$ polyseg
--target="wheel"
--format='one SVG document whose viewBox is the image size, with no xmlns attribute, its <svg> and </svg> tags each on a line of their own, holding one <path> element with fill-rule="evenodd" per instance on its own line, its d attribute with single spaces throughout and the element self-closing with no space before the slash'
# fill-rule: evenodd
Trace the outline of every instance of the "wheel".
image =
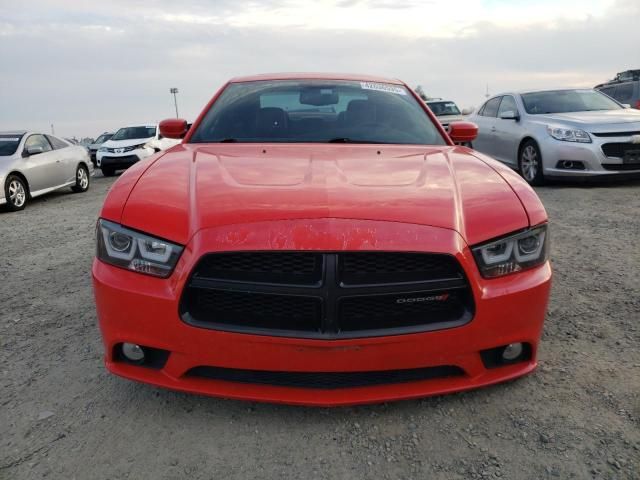
<svg viewBox="0 0 640 480">
<path fill-rule="evenodd" d="M 109 177 L 115 175 L 115 169 L 111 167 L 101 167 L 101 170 L 103 174 L 105 177 Z"/>
<path fill-rule="evenodd" d="M 518 162 L 519 174 L 531 185 L 540 185 L 544 184 L 544 176 L 540 151 L 536 143 L 532 139 L 525 142 L 520 151 Z"/>
<path fill-rule="evenodd" d="M 16 211 L 24 209 L 28 198 L 28 188 L 24 180 L 20 177 L 14 174 L 10 174 L 6 179 L 4 188 L 5 192 L 5 198 L 7 202 L 7 208 L 11 211 Z"/>
<path fill-rule="evenodd" d="M 88 169 L 85 165 L 81 164 L 82 165 L 78 165 L 76 172 L 76 184 L 73 186 L 71 188 L 73 192 L 78 193 L 86 192 L 88 190 L 90 183 L 90 178 L 89 174 Z"/>
</svg>

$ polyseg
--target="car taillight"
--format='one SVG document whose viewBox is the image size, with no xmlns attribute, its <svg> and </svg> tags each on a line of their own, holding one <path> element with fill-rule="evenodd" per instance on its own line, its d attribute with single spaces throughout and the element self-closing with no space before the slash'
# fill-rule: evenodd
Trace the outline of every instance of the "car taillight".
<svg viewBox="0 0 640 480">
<path fill-rule="evenodd" d="M 635 105 L 634 107 L 635 109 L 639 109 L 640 111 L 640 100 L 638 100 Z"/>
</svg>

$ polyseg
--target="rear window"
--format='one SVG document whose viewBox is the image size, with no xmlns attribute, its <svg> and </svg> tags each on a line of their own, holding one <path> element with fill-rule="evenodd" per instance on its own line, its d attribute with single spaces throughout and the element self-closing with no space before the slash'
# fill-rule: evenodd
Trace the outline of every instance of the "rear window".
<svg viewBox="0 0 640 480">
<path fill-rule="evenodd" d="M 230 84 L 207 113 L 190 140 L 194 143 L 227 142 L 293 143 L 297 142 L 334 143 L 447 144 L 425 111 L 405 87 L 398 85 L 353 81 L 298 80 L 283 81 L 261 81 Z"/>
<path fill-rule="evenodd" d="M 622 108 L 619 104 L 601 92 L 594 90 L 559 90 L 555 91 L 534 92 L 522 94 L 522 99 L 527 113 L 532 114 L 549 114 L 573 112 L 614 110 Z"/>
<path fill-rule="evenodd" d="M 16 152 L 22 138 L 23 134 L 0 134 L 0 156 L 8 156 L 12 155 Z"/>
</svg>

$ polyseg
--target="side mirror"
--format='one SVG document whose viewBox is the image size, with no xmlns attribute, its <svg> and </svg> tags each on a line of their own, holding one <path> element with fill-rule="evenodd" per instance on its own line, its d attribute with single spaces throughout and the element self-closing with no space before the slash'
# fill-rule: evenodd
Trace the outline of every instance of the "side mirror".
<svg viewBox="0 0 640 480">
<path fill-rule="evenodd" d="M 474 108 L 465 108 L 460 112 L 465 116 L 469 115 L 474 112 Z"/>
<path fill-rule="evenodd" d="M 26 147 L 24 151 L 25 156 L 30 156 L 39 154 L 44 152 L 44 151 L 43 147 L 39 146 L 33 146 L 29 147 Z"/>
<path fill-rule="evenodd" d="M 167 138 L 182 139 L 188 131 L 187 126 L 186 120 L 182 119 L 165 119 L 159 123 L 160 135 Z"/>
<path fill-rule="evenodd" d="M 466 143 L 471 142 L 477 138 L 478 132 L 478 126 L 472 122 L 462 121 L 458 121 L 450 123 L 448 132 L 449 136 L 454 143 Z"/>
<path fill-rule="evenodd" d="M 498 118 L 505 120 L 513 120 L 518 121 L 520 118 L 517 112 L 509 110 L 510 111 L 505 111 L 500 114 Z"/>
</svg>

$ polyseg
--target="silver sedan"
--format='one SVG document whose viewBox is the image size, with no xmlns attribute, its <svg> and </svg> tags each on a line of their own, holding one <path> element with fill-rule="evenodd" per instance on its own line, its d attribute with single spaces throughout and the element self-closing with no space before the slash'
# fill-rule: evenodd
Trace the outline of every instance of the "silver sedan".
<svg viewBox="0 0 640 480">
<path fill-rule="evenodd" d="M 541 185 L 545 179 L 575 177 L 586 178 L 629 175 L 640 175 L 640 111 L 627 108 L 600 92 L 587 89 L 570 89 L 505 93 L 489 99 L 467 119 L 480 127 L 478 137 L 473 142 L 473 148 L 507 164 L 520 172 L 524 179 L 532 185 Z"/>
<path fill-rule="evenodd" d="M 22 210 L 29 199 L 61 188 L 70 187 L 73 192 L 84 192 L 88 190 L 93 170 L 88 152 L 84 147 L 72 144 L 55 136 L 25 131 L 0 132 L 0 203 L 11 211 Z"/>
</svg>

